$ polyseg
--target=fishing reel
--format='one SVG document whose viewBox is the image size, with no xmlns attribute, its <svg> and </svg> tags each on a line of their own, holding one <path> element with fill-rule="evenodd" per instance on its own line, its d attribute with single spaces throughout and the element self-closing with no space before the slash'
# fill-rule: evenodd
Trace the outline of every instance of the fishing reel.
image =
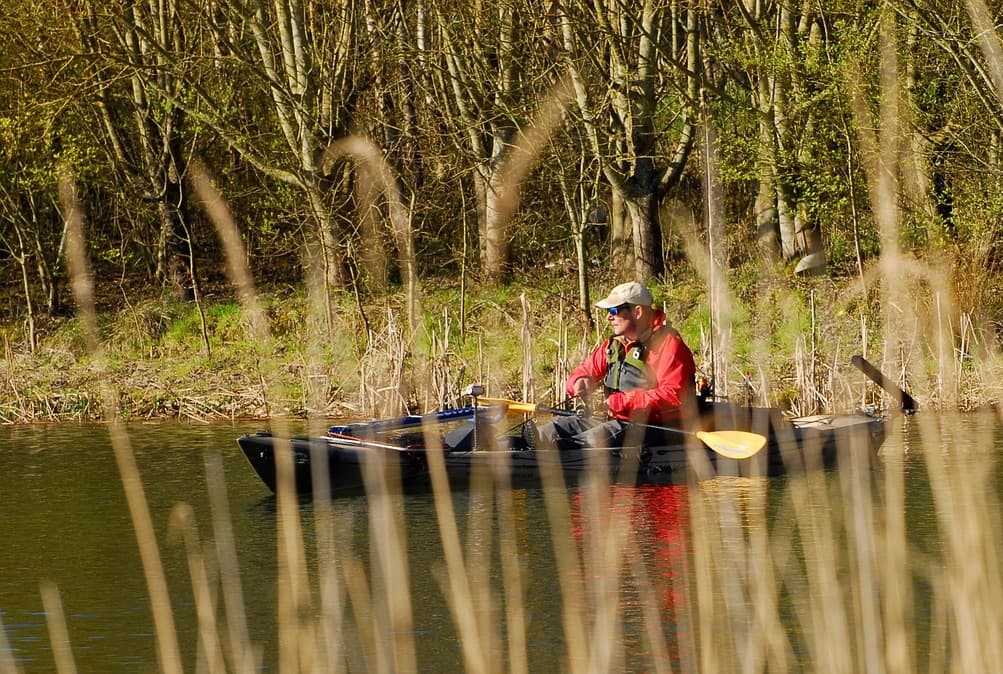
<svg viewBox="0 0 1003 674">
<path fill-rule="evenodd" d="M 588 395 L 573 399 L 572 407 L 571 408 L 577 416 L 587 419 L 598 419 L 602 420 L 607 418 L 607 409 L 605 399 L 605 395 L 600 391 L 596 391 Z"/>
</svg>

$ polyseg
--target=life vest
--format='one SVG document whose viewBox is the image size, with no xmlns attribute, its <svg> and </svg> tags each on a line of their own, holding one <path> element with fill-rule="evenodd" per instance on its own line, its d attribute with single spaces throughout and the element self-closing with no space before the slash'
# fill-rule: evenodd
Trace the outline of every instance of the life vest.
<svg viewBox="0 0 1003 674">
<path fill-rule="evenodd" d="M 652 389 L 657 382 L 653 369 L 644 362 L 647 350 L 644 344 L 637 342 L 626 343 L 612 336 L 607 342 L 606 351 L 606 372 L 603 382 L 606 395 L 618 391 L 625 392 L 640 389 Z"/>
</svg>

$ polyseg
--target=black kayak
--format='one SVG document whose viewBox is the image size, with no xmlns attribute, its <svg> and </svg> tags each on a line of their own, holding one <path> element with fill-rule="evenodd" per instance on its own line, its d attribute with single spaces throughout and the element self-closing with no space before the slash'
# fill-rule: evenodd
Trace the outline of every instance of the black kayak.
<svg viewBox="0 0 1003 674">
<path fill-rule="evenodd" d="M 398 475 L 391 480 L 405 490 L 427 489 L 431 484 L 430 453 L 441 451 L 446 473 L 453 487 L 467 488 L 476 474 L 516 486 L 539 485 L 559 470 L 566 484 L 577 482 L 596 469 L 607 473 L 612 482 L 632 484 L 677 484 L 719 475 L 740 476 L 771 476 L 835 466 L 853 456 L 871 465 L 884 438 L 885 419 L 863 413 L 789 418 L 776 408 L 744 407 L 722 402 L 708 403 L 686 430 L 663 429 L 656 444 L 560 451 L 538 447 L 532 419 L 521 415 L 513 421 L 511 411 L 497 406 L 470 406 L 433 413 L 331 427 L 324 436 L 280 438 L 264 431 L 241 436 L 237 442 L 252 468 L 270 490 L 277 491 L 277 458 L 288 458 L 297 493 L 313 492 L 315 479 L 326 480 L 332 494 L 364 491 L 367 468 L 378 467 L 378 475 Z M 734 459 L 714 441 L 718 428 L 722 437 L 734 432 L 763 436 L 764 446 Z"/>
</svg>

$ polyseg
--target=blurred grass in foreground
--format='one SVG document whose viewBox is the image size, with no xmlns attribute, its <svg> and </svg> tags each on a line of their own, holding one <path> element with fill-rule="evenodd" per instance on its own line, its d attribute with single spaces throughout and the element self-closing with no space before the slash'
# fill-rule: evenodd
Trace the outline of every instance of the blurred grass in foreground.
<svg viewBox="0 0 1003 674">
<path fill-rule="evenodd" d="M 547 668 L 567 672 L 839 672 L 995 672 L 1003 660 L 1003 608 L 995 415 L 974 433 L 955 416 L 919 413 L 921 447 L 910 446 L 899 422 L 893 422 L 883 449 L 883 470 L 873 472 L 852 447 L 837 473 L 793 474 L 773 490 L 762 480 L 711 479 L 688 487 L 680 554 L 652 565 L 641 556 L 635 526 L 651 503 L 642 490 L 612 488 L 600 474 L 575 492 L 562 488 L 560 475 L 547 475 L 544 490 L 560 587 L 563 652 L 558 663 L 531 663 L 526 645 L 531 635 L 510 490 L 485 476 L 474 476 L 490 507 L 466 514 L 454 512 L 439 453 L 429 452 L 443 565 L 436 573 L 451 610 L 466 673 L 527 672 Z M 828 308 L 861 322 L 855 344 L 833 342 L 818 322 L 812 297 L 808 334 L 782 336 L 796 345 L 790 401 L 799 409 L 838 399 L 854 404 L 868 397 L 838 366 L 880 340 L 881 358 L 872 359 L 896 380 L 914 382 L 920 398 L 954 410 L 975 387 L 997 387 L 1000 360 L 993 342 L 981 336 L 943 271 L 924 269 L 898 251 L 897 63 L 886 49 L 878 77 L 885 94 L 877 130 L 858 97 L 855 114 L 882 242 L 881 263 Z M 323 488 L 314 493 L 318 570 L 308 575 L 299 502 L 292 491 L 290 458 L 280 452 L 277 504 L 279 672 L 418 672 L 406 539 L 399 503 L 384 488 L 395 481 L 375 462 L 368 470 L 370 549 L 354 550 Z M 174 521 L 185 536 L 200 628 L 196 672 L 255 672 L 259 657 L 250 639 L 219 465 L 209 460 L 214 506 L 213 541 L 196 539 L 186 507 L 180 505 Z M 110 414 L 113 441 L 150 590 L 160 672 L 181 672 L 182 664 L 162 565 L 138 471 L 117 414 Z M 227 250 L 228 275 L 241 303 L 245 325 L 264 376 L 282 367 L 265 312 L 251 280 L 236 224 L 207 176 L 195 163 L 194 186 Z M 410 353 L 424 382 L 441 382 L 451 368 L 448 331 L 423 343 L 388 327 L 382 359 L 360 389 L 366 408 L 386 412 L 410 396 L 396 354 Z M 749 354 L 738 354 L 731 339 L 737 316 L 749 314 L 729 288 L 727 270 L 710 261 L 715 360 L 725 386 L 747 364 L 752 383 L 766 381 L 767 364 L 776 355 L 766 330 L 748 337 Z M 106 367 L 73 187 L 66 180 L 61 191 L 69 224 L 68 254 L 83 336 L 99 375 Z M 919 452 L 928 470 L 938 523 L 940 549 L 916 550 L 907 529 L 904 455 Z M 72 644 L 67 644 L 57 588 L 42 586 L 59 672 L 73 672 Z M 643 649 L 626 653 L 622 623 L 627 606 L 643 615 Z M 662 563 L 673 565 L 670 612 L 650 593 Z M 319 330 L 314 332 L 303 355 L 307 373 L 322 366 Z M 918 584 L 930 587 L 934 601 L 924 616 L 914 598 Z M 317 287 L 310 286 L 308 324 L 321 325 Z M 109 382 L 101 398 L 106 410 L 117 411 L 118 395 Z M 0 674 L 20 672 L 18 663 L 0 657 Z M 870 321 L 874 297 L 883 315 L 876 330 Z M 305 410 L 324 410 L 323 400 L 307 400 Z M 564 336 L 554 349 L 564 357 L 569 349 Z M 849 73 L 850 86 L 865 86 L 863 77 Z M 490 573 L 496 549 L 501 574 Z M 265 400 L 282 400 L 282 391 L 266 393 Z M 826 344 L 826 359 L 817 359 L 818 344 Z M 775 399 L 763 383 L 761 399 Z M 4 637 L 0 653 L 11 653 Z"/>
<path fill-rule="evenodd" d="M 198 645 L 180 643 L 175 671 L 250 672 L 268 666 L 284 672 L 424 672 L 419 618 L 427 598 L 413 595 L 411 573 L 431 574 L 437 581 L 459 640 L 442 648 L 461 653 L 464 672 L 747 672 L 834 672 L 995 671 L 1001 625 L 999 420 L 994 414 L 961 418 L 921 415 L 892 421 L 879 470 L 848 458 L 838 470 L 767 479 L 723 477 L 675 487 L 631 487 L 609 483 L 601 472 L 575 488 L 564 488 L 559 475 L 548 475 L 541 496 L 550 523 L 540 530 L 527 530 L 522 522 L 523 493 L 506 489 L 504 476 L 475 475 L 476 489 L 467 500 L 450 495 L 439 465 L 435 487 L 436 518 L 406 530 L 402 511 L 407 500 L 385 486 L 394 479 L 374 463 L 367 507 L 352 514 L 320 491 L 309 505 L 297 500 L 290 510 L 276 499 L 282 604 L 277 605 L 277 652 L 262 653 L 243 609 L 249 587 L 242 585 L 219 454 L 208 453 L 206 465 L 213 517 L 211 531 L 200 541 L 188 504 L 175 505 L 171 528 L 185 544 L 195 605 L 182 607 L 151 590 L 151 605 L 161 610 L 174 604 L 178 622 L 198 623 Z M 44 582 L 40 587 L 59 672 L 73 672 L 72 616 L 62 616 L 58 588 Z M 532 596 L 527 548 L 552 545 L 557 592 L 553 597 Z M 918 483 L 934 517 L 921 542 L 907 529 Z M 444 550 L 442 558 L 421 569 L 407 555 L 414 542 Z M 0 673 L 22 672 L 6 644 L 0 644 Z M 550 602 L 561 624 L 543 624 L 540 606 Z M 173 640 L 161 621 L 156 632 L 161 652 Z M 563 635 L 543 648 L 533 645 L 541 633 Z M 359 548 L 359 528 L 369 531 Z"/>
</svg>

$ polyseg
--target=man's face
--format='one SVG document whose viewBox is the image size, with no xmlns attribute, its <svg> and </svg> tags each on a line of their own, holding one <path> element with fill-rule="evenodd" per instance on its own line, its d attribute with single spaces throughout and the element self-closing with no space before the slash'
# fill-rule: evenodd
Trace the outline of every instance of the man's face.
<svg viewBox="0 0 1003 674">
<path fill-rule="evenodd" d="M 628 339 L 636 339 L 639 332 L 637 328 L 642 309 L 640 306 L 634 305 L 624 304 L 608 310 L 608 320 L 615 336 L 622 336 Z"/>
</svg>

